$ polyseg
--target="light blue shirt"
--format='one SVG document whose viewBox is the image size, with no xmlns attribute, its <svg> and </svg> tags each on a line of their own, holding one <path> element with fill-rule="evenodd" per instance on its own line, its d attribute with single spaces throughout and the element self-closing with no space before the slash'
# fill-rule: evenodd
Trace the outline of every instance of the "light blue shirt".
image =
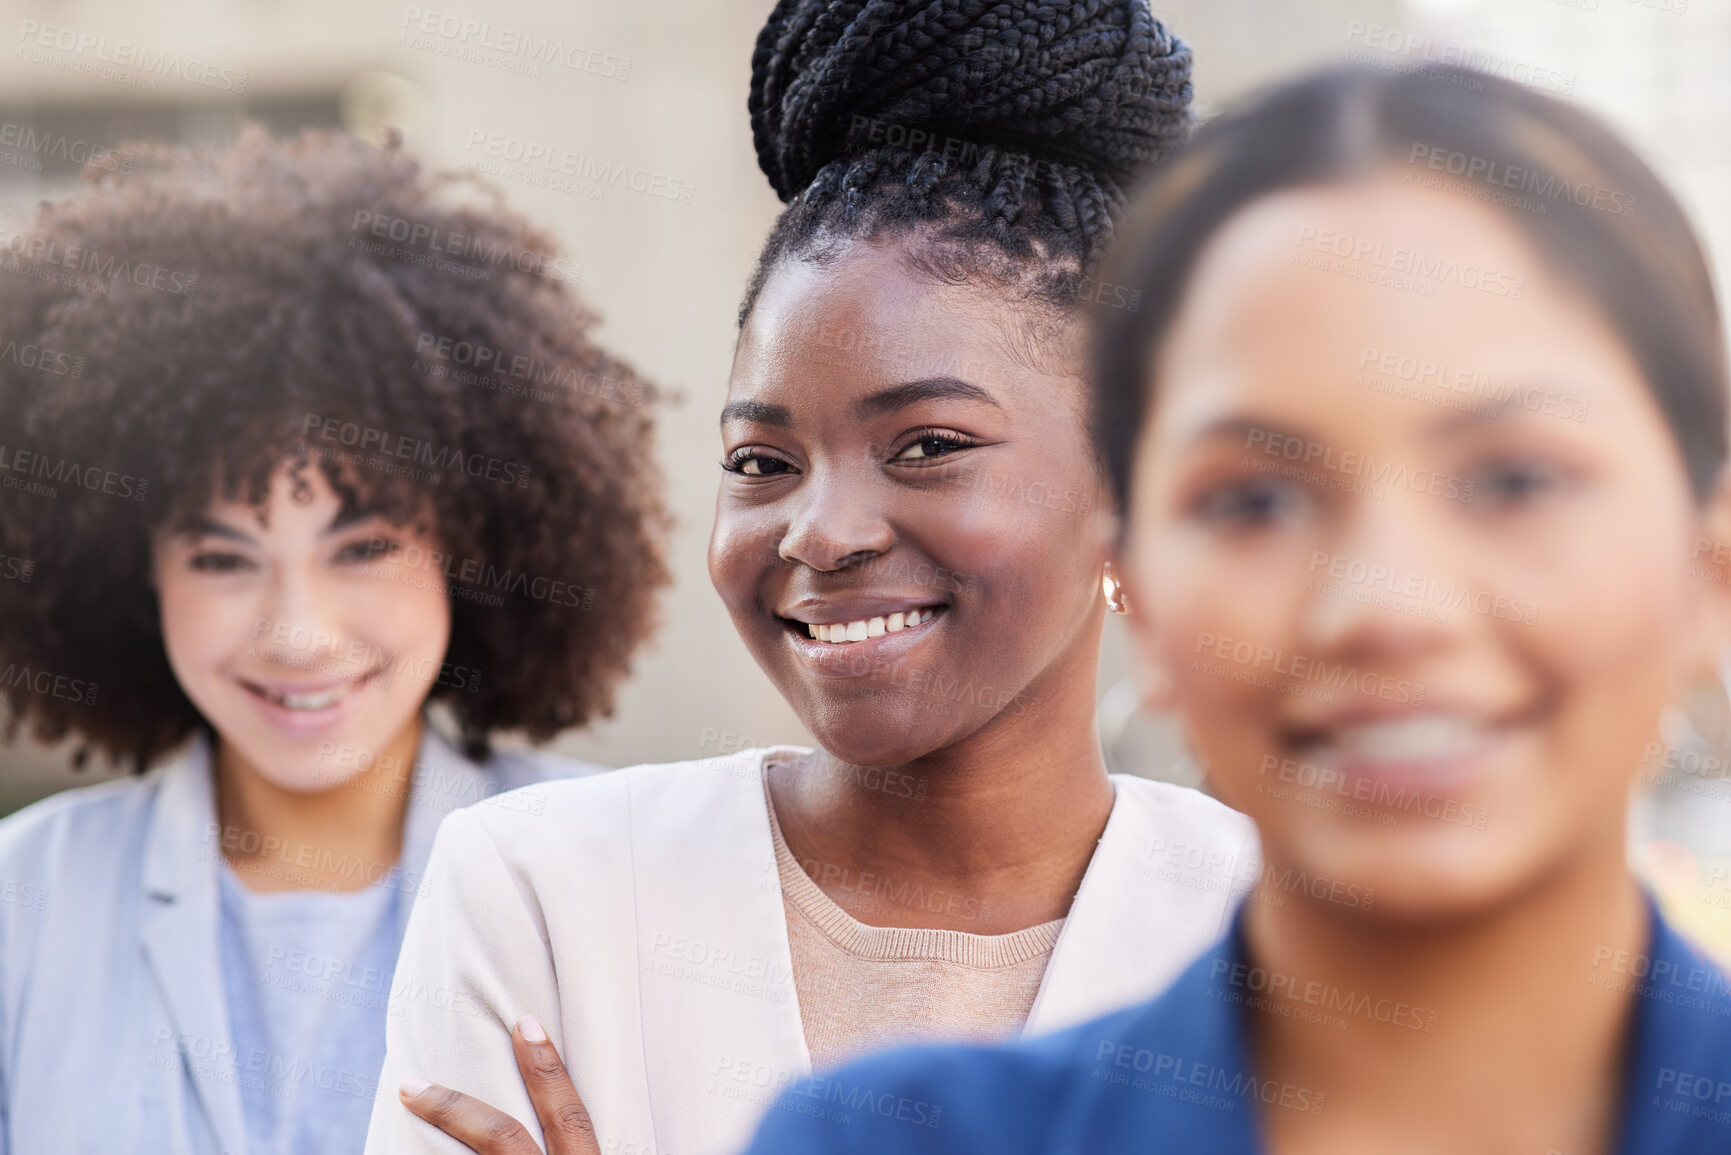
<svg viewBox="0 0 1731 1155">
<path fill-rule="evenodd" d="M 401 889 L 374 883 L 352 893 L 305 890 L 270 893 L 252 892 L 225 863 L 220 871 L 221 947 L 225 992 L 235 1047 L 235 1059 L 251 1155 L 316 1155 L 359 1150 L 364 1144 L 379 1069 L 384 1059 L 386 1006 L 400 941 L 396 916 Z"/>
<path fill-rule="evenodd" d="M 275 1033 L 305 1029 L 305 1015 L 282 1011 L 281 987 L 251 995 L 231 991 L 232 967 L 225 959 L 221 874 L 225 868 L 208 749 L 201 740 L 175 761 L 145 775 L 62 792 L 0 821 L 0 1155 L 278 1155 L 256 1144 L 281 1136 L 289 1151 L 359 1151 L 381 1055 L 378 1028 L 359 1029 L 364 1014 L 332 1020 L 349 1039 L 317 1039 L 309 1063 L 322 1063 L 291 1096 L 275 1097 L 273 1118 L 309 1113 L 314 1106 L 357 1089 L 352 1139 L 310 1146 L 318 1132 L 249 1121 L 248 1068 L 251 1050 Z M 387 940 L 393 957 L 419 890 L 436 829 L 447 812 L 538 781 L 593 772 L 600 768 L 550 756 L 501 755 L 477 767 L 429 728 L 417 759 L 398 866 L 369 879 L 372 900 L 389 891 L 389 912 L 379 911 L 380 938 L 354 950 L 362 984 Z M 250 974 L 292 973 L 286 952 L 257 971 L 245 932 L 228 950 L 246 956 Z M 349 1009 L 377 1014 L 363 1002 Z"/>
</svg>

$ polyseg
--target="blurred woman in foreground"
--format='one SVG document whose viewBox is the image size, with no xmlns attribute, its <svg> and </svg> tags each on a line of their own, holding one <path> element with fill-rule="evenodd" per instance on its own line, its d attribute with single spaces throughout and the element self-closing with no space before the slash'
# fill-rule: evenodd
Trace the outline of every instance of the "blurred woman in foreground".
<svg viewBox="0 0 1731 1155">
<path fill-rule="evenodd" d="M 1635 155 L 1588 115 L 1513 85 L 1466 73 L 1436 80 L 1339 70 L 1296 82 L 1204 130 L 1146 194 L 1105 279 L 1144 293 L 1140 315 L 1104 314 L 1097 335 L 1096 436 L 1127 519 L 1119 549 L 1143 656 L 1162 677 L 1221 796 L 1257 820 L 1268 869 L 1228 935 L 1160 998 L 1050 1038 L 1007 1048 L 900 1051 L 842 1069 L 827 1083 L 940 1106 L 943 1127 L 922 1132 L 877 1109 L 843 1110 L 810 1083 L 783 1097 L 751 1150 L 758 1154 L 824 1151 L 1551 1152 L 1651 1154 L 1731 1150 L 1731 981 L 1667 925 L 1625 864 L 1629 788 L 1666 703 L 1713 671 L 1727 640 L 1727 576 L 1710 546 L 1731 534 L 1722 335 L 1706 263 L 1677 203 Z M 1288 871 L 1327 881 L 1275 902 L 1267 882 Z M 1390 684 L 1416 688 L 1405 703 L 1379 691 Z M 1371 886 L 1373 905 L 1339 900 Z"/>
</svg>

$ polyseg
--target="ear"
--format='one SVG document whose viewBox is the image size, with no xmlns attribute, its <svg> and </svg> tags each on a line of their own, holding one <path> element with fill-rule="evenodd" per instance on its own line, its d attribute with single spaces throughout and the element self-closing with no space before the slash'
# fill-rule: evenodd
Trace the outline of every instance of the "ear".
<svg viewBox="0 0 1731 1155">
<path fill-rule="evenodd" d="M 1165 658 L 1157 625 L 1145 601 L 1129 593 L 1130 588 L 1137 585 L 1128 571 L 1124 554 L 1115 550 L 1108 566 L 1123 590 L 1126 604 L 1125 620 L 1131 635 L 1132 664 L 1141 693 L 1141 702 L 1146 709 L 1155 712 L 1172 712 L 1176 707 L 1176 680 Z"/>
<path fill-rule="evenodd" d="M 1693 589 L 1682 679 L 1687 685 L 1721 677 L 1721 667 L 1731 660 L 1731 470 L 1726 470 L 1707 497 L 1697 526 L 1698 534 L 1692 544 L 1688 571 Z"/>
</svg>

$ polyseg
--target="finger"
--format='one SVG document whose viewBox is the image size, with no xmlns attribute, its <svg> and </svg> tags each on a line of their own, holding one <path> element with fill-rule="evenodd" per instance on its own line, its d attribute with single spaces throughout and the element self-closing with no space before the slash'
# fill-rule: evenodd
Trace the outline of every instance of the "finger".
<svg viewBox="0 0 1731 1155">
<path fill-rule="evenodd" d="M 549 1155 L 601 1155 L 592 1121 L 557 1052 L 540 1023 L 533 1015 L 525 1015 L 518 1022 L 511 1035 L 518 1065 L 547 1142 Z"/>
<path fill-rule="evenodd" d="M 462 1093 L 417 1079 L 406 1079 L 399 1088 L 399 1097 L 410 1111 L 466 1145 L 479 1155 L 541 1155 L 540 1149 L 525 1127 L 510 1115 Z"/>
</svg>

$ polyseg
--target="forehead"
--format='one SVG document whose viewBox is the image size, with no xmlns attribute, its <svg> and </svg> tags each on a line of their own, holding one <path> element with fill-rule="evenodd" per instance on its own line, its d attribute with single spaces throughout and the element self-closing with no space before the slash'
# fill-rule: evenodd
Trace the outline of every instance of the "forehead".
<svg viewBox="0 0 1731 1155">
<path fill-rule="evenodd" d="M 898 381 L 944 377 L 1008 386 L 1061 380 L 1078 374 L 1080 361 L 1070 329 L 1048 308 L 989 285 L 940 283 L 908 266 L 904 242 L 867 243 L 856 240 L 826 260 L 784 259 L 770 274 L 741 333 L 729 392 L 735 395 L 797 385 L 807 388 L 820 384 L 829 390 L 867 389 Z"/>
<path fill-rule="evenodd" d="M 1378 177 L 1357 183 L 1290 190 L 1261 199 L 1227 222 L 1203 250 L 1166 343 L 1154 365 L 1157 410 L 1164 424 L 1192 425 L 1248 401 L 1297 414 L 1338 402 L 1339 412 L 1359 422 L 1381 419 L 1418 421 L 1439 414 L 1436 404 L 1415 403 L 1410 390 L 1377 388 L 1366 377 L 1392 373 L 1397 382 L 1439 393 L 1482 392 L 1498 383 L 1565 387 L 1600 412 L 1607 403 L 1639 404 L 1626 390 L 1646 394 L 1627 348 L 1587 299 L 1552 270 L 1532 243 L 1503 212 L 1461 196 Z"/>
<path fill-rule="evenodd" d="M 204 507 L 186 510 L 181 529 L 204 530 L 214 523 L 246 529 L 250 533 L 270 535 L 316 533 L 365 521 L 377 516 L 364 478 L 357 478 L 352 467 L 343 471 L 343 493 L 334 488 L 316 459 L 299 464 L 292 459 L 279 462 L 268 476 L 268 488 L 260 505 L 251 503 L 245 494 L 214 494 Z"/>
</svg>

